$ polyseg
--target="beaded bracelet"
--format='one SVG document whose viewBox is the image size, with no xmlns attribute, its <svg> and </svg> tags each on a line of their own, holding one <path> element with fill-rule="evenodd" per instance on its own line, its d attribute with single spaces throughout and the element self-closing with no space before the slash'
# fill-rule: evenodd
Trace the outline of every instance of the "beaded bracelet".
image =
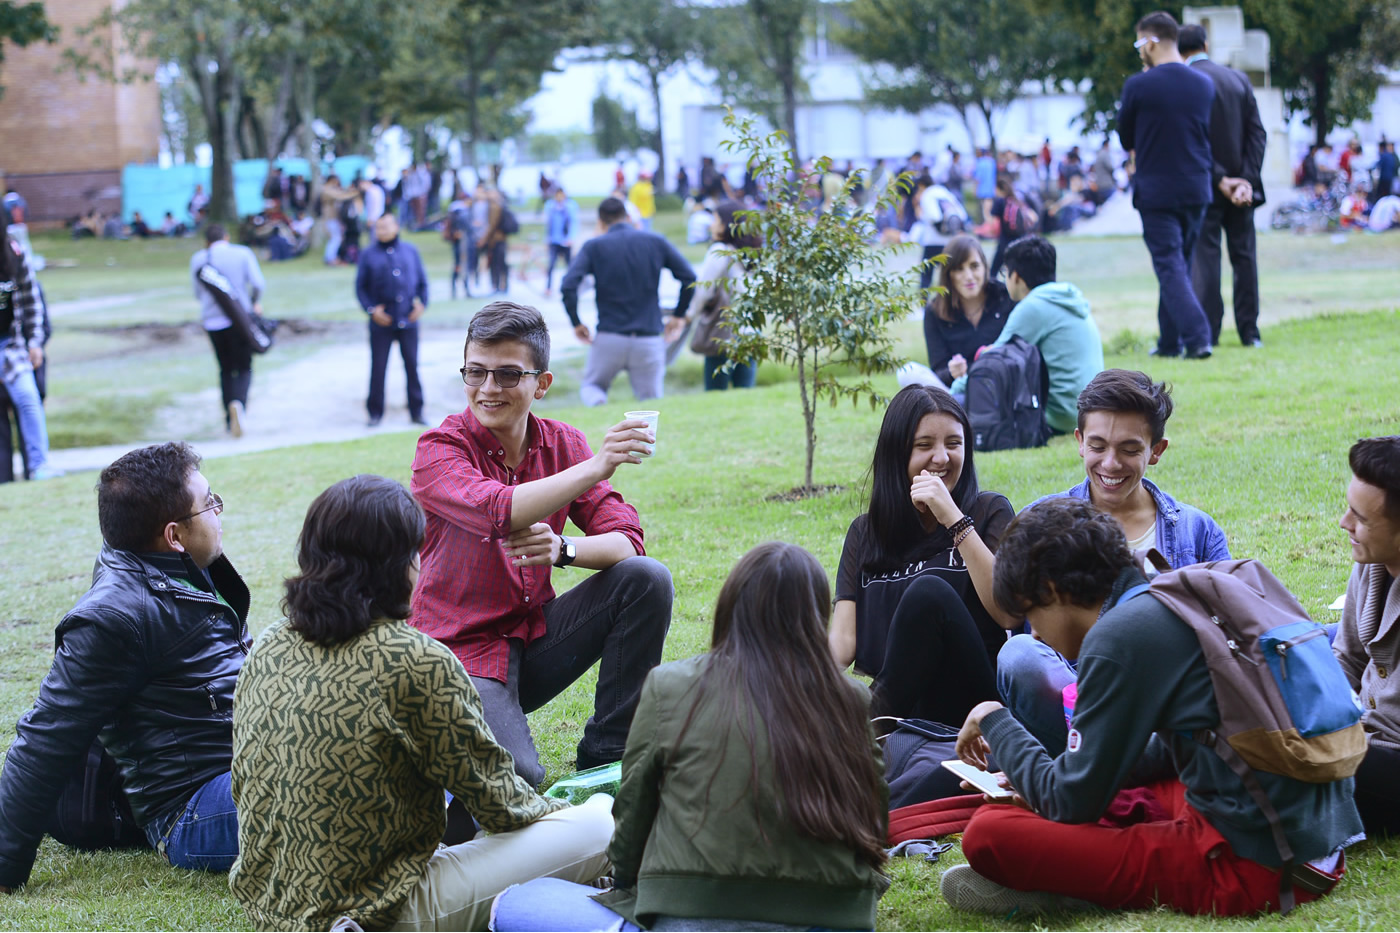
<svg viewBox="0 0 1400 933">
<path fill-rule="evenodd" d="M 954 538 L 953 545 L 956 548 L 960 546 L 973 532 L 975 528 L 968 526 Z"/>
<path fill-rule="evenodd" d="M 947 530 L 953 537 L 956 542 L 958 535 L 968 529 L 972 528 L 974 524 L 973 518 L 969 515 L 965 515 L 951 525 L 947 526 Z"/>
</svg>

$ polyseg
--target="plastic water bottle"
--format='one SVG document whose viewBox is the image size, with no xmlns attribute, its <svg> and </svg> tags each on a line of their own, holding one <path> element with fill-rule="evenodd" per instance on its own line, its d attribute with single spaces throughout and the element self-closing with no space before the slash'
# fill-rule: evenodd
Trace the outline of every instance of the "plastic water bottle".
<svg viewBox="0 0 1400 933">
<path fill-rule="evenodd" d="M 554 783 L 545 793 L 546 797 L 568 800 L 572 805 L 580 805 L 596 793 L 607 793 L 615 797 L 620 789 L 621 771 L 620 761 L 569 775 Z"/>
</svg>

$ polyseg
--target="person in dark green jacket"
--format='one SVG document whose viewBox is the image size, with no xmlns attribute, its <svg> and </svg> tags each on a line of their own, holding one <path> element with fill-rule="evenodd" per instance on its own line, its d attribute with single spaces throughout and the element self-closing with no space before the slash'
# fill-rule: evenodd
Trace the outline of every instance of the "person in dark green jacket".
<svg viewBox="0 0 1400 933">
<path fill-rule="evenodd" d="M 495 904 L 493 930 L 619 928 L 665 930 L 874 929 L 877 899 L 889 883 L 882 873 L 888 829 L 888 790 L 868 717 L 869 691 L 841 675 L 827 653 L 825 631 L 832 601 L 825 573 L 812 555 L 796 546 L 774 541 L 751 550 L 735 567 L 719 594 L 710 653 L 658 667 L 647 677 L 622 761 L 622 782 L 613 810 L 616 828 L 609 851 L 616 888 L 590 901 L 588 888 L 544 879 L 504 892 Z"/>
<path fill-rule="evenodd" d="M 1191 737 L 1218 728 L 1222 718 L 1196 632 L 1147 590 L 1118 522 L 1086 501 L 1058 497 L 1028 508 L 1009 527 L 998 548 L 993 594 L 1007 612 L 1024 612 L 1035 636 L 1079 664 L 1078 695 L 1064 752 L 1054 758 L 999 702 L 982 703 L 971 711 L 958 739 L 958 756 L 982 768 L 992 753 L 1021 806 L 985 806 L 972 818 L 962 841 L 968 864 L 945 872 L 940 887 L 949 904 L 964 910 L 1001 914 L 1096 905 L 1115 909 L 1165 906 L 1192 914 L 1245 915 L 1280 907 L 1282 863 L 1269 821 L 1240 778 L 1221 756 Z M 1275 774 L 1254 773 L 1276 812 L 1294 855 L 1293 893 L 1299 904 L 1328 891 L 1344 871 L 1341 849 L 1362 837 L 1362 824 L 1353 801 L 1353 778 L 1314 784 Z"/>
</svg>

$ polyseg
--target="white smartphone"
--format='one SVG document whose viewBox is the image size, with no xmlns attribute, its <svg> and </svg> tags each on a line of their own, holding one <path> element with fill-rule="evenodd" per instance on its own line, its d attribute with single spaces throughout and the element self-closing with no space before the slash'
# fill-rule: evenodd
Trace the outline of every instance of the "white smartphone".
<svg viewBox="0 0 1400 933">
<path fill-rule="evenodd" d="M 975 767 L 959 759 L 953 759 L 942 761 L 942 767 L 952 772 L 969 784 L 989 797 L 998 798 L 1009 798 L 1013 796 L 1013 791 L 1000 785 L 994 775 L 984 770 Z"/>
</svg>

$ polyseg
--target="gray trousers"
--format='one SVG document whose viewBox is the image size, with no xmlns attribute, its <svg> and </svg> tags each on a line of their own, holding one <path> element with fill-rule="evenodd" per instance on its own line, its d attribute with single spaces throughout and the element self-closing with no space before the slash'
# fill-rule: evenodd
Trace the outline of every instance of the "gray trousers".
<svg viewBox="0 0 1400 933">
<path fill-rule="evenodd" d="M 586 723 L 577 748 L 577 770 L 620 761 L 646 674 L 659 663 L 670 621 L 673 587 L 668 568 L 650 557 L 633 557 L 592 575 L 545 605 L 546 634 L 526 647 L 519 639 L 512 639 L 507 683 L 475 676 L 471 678 L 481 697 L 484 717 L 497 742 L 514 756 L 516 772 L 531 785 L 538 787 L 546 775 L 525 716 L 559 695 L 601 660 L 592 715 Z"/>
<path fill-rule="evenodd" d="M 627 371 L 635 398 L 641 400 L 663 397 L 666 362 L 666 345 L 662 335 L 633 337 L 609 332 L 597 332 L 594 337 L 585 369 L 580 394 L 583 403 L 591 407 L 606 404 L 608 389 L 619 372 Z"/>
</svg>

